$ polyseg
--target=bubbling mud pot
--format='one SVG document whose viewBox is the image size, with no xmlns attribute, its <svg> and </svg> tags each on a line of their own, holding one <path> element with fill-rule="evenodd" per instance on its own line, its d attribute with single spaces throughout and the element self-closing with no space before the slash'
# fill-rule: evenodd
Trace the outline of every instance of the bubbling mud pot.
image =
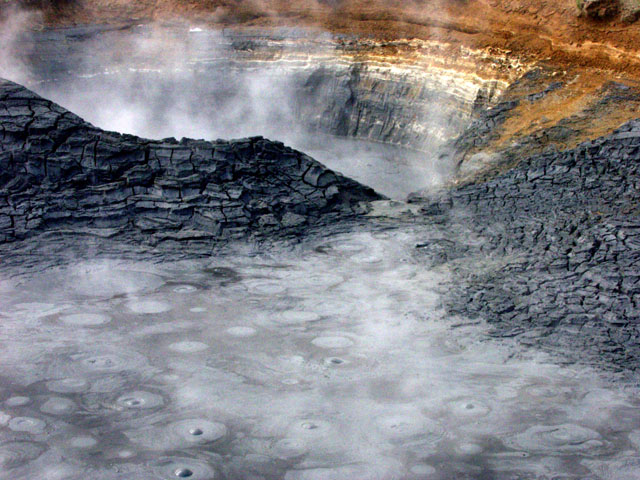
<svg viewBox="0 0 640 480">
<path fill-rule="evenodd" d="M 446 316 L 440 302 L 451 278 L 446 269 L 427 270 L 410 248 L 430 233 L 414 226 L 383 231 L 328 235 L 265 254 L 228 254 L 201 260 L 152 263 L 97 260 L 4 280 L 1 296 L 0 478 L 13 479 L 238 479 L 542 479 L 635 479 L 640 465 L 640 403 L 637 389 L 609 381 L 591 369 L 560 367 L 541 354 L 505 340 L 487 340 L 485 324 Z"/>
</svg>

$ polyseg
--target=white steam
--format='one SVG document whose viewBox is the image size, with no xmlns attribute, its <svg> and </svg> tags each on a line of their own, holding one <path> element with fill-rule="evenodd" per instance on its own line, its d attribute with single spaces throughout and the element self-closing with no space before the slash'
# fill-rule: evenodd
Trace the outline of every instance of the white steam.
<svg viewBox="0 0 640 480">
<path fill-rule="evenodd" d="M 310 51 L 297 45 L 289 47 L 287 41 L 271 44 L 262 42 L 256 51 L 253 37 L 199 28 L 169 28 L 152 25 L 139 26 L 123 31 L 92 32 L 84 38 L 81 30 L 53 33 L 46 41 L 28 29 L 30 19 L 27 14 L 17 12 L 1 25 L 0 35 L 7 47 L 1 53 L 1 76 L 26 85 L 101 128 L 150 138 L 183 137 L 212 140 L 261 135 L 309 153 L 328 166 L 360 181 L 395 199 L 402 199 L 412 191 L 438 184 L 447 172 L 447 166 L 437 165 L 433 155 L 363 141 L 334 138 L 308 129 L 310 119 L 300 117 L 308 99 L 300 95 L 304 83 L 322 66 L 326 66 L 330 75 L 345 75 L 344 59 L 335 52 L 335 44 L 321 36 L 310 41 L 305 32 L 291 30 L 287 33 L 307 43 Z M 418 112 L 417 123 L 425 125 L 424 134 L 436 147 L 450 129 L 446 116 L 437 105 L 427 105 L 424 112 Z M 321 115 L 330 99 L 322 88 L 311 115 Z M 29 48 L 34 48 L 34 56 L 26 55 Z"/>
<path fill-rule="evenodd" d="M 23 84 L 28 83 L 30 79 L 30 70 L 29 61 L 27 57 L 29 50 L 23 41 L 28 32 L 30 27 L 38 17 L 37 13 L 20 9 L 16 7 L 4 7 L 4 11 L 0 9 L 0 78 L 5 78 Z"/>
</svg>

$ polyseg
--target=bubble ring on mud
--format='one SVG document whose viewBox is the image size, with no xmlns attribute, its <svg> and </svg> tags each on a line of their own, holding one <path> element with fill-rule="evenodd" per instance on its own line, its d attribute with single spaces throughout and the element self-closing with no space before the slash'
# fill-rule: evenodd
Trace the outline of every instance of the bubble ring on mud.
<svg viewBox="0 0 640 480">
<path fill-rule="evenodd" d="M 165 451 L 176 450 L 193 446 L 209 444 L 224 438 L 228 433 L 228 429 L 223 423 L 211 421 L 203 418 L 192 418 L 166 423 L 159 423 L 155 420 L 153 426 L 144 426 L 124 432 L 132 443 L 140 445 L 148 450 L 159 451 Z M 170 415 L 161 414 L 163 418 L 171 419 Z"/>
<path fill-rule="evenodd" d="M 363 252 L 352 256 L 350 260 L 357 263 L 367 265 L 372 265 L 381 263 L 383 259 L 382 257 L 373 253 Z"/>
<path fill-rule="evenodd" d="M 80 313 L 76 314 L 72 314 L 63 316 L 59 319 L 64 323 L 73 326 L 83 326 L 87 327 L 96 326 L 102 325 L 110 322 L 112 320 L 108 315 L 91 313 Z"/>
<path fill-rule="evenodd" d="M 309 272 L 309 274 L 302 277 L 297 280 L 295 285 L 291 286 L 294 290 L 305 290 L 317 288 L 321 288 L 328 289 L 336 286 L 344 282 L 345 278 L 337 274 L 316 272 Z"/>
<path fill-rule="evenodd" d="M 215 470 L 212 466 L 205 462 L 200 460 L 184 457 L 163 457 L 151 463 L 150 466 L 154 472 L 164 478 L 188 478 L 192 480 L 214 480 L 216 476 Z"/>
<path fill-rule="evenodd" d="M 209 421 L 202 419 L 189 419 L 172 423 L 169 428 L 169 430 L 186 442 L 200 444 L 214 442 L 227 435 L 228 431 L 226 426 L 222 423 Z"/>
<path fill-rule="evenodd" d="M 14 417 L 9 422 L 9 428 L 16 432 L 24 432 L 34 434 L 39 434 L 43 433 L 46 427 L 46 423 L 39 419 L 31 417 Z"/>
<path fill-rule="evenodd" d="M 293 424 L 292 428 L 290 430 L 290 437 L 300 441 L 305 438 L 310 439 L 308 438 L 321 437 L 327 435 L 331 429 L 331 424 L 325 421 L 313 419 L 303 419 Z"/>
<path fill-rule="evenodd" d="M 226 330 L 226 333 L 232 336 L 237 337 L 249 337 L 254 336 L 258 331 L 254 328 L 246 326 L 237 326 L 235 327 L 231 327 Z"/>
<path fill-rule="evenodd" d="M 50 397 L 40 408 L 41 411 L 52 415 L 65 415 L 74 412 L 77 408 L 76 404 L 72 400 L 62 397 Z"/>
<path fill-rule="evenodd" d="M 68 355 L 56 355 L 52 357 L 47 356 L 48 364 L 48 378 L 55 378 L 66 377 L 85 378 L 89 377 L 93 383 L 93 375 L 99 374 L 116 373 L 121 373 L 127 371 L 144 371 L 148 366 L 147 359 L 142 355 L 132 350 L 127 350 L 123 347 L 116 351 L 109 349 L 79 352 Z"/>
<path fill-rule="evenodd" d="M 8 470 L 23 466 L 39 457 L 46 449 L 45 447 L 37 443 L 24 441 L 17 441 L 15 442 L 8 442 L 0 445 L 0 466 Z"/>
<path fill-rule="evenodd" d="M 410 468 L 410 472 L 417 475 L 432 475 L 436 473 L 436 469 L 430 465 L 426 464 L 416 464 Z"/>
<path fill-rule="evenodd" d="M 163 301 L 150 299 L 145 299 L 143 300 L 132 300 L 126 303 L 127 308 L 134 313 L 139 314 L 146 315 L 162 313 L 172 310 L 172 306 L 168 303 Z"/>
<path fill-rule="evenodd" d="M 556 398 L 560 400 L 567 398 L 571 393 L 571 389 L 566 387 L 562 388 L 557 385 L 544 383 L 534 383 L 523 387 L 527 395 L 538 398 L 551 399 Z"/>
<path fill-rule="evenodd" d="M 119 356 L 115 354 L 105 353 L 106 354 L 85 357 L 80 360 L 81 365 L 90 371 L 103 372 L 115 372 L 123 369 L 134 368 L 134 366 L 128 362 L 129 358 Z"/>
<path fill-rule="evenodd" d="M 128 394 L 122 395 L 116 400 L 116 404 L 123 408 L 130 409 L 151 409 L 164 405 L 164 399 L 159 395 L 145 391 L 135 391 Z"/>
<path fill-rule="evenodd" d="M 486 416 L 490 414 L 492 410 L 491 407 L 484 402 L 470 397 L 461 397 L 463 398 L 452 399 L 450 406 L 451 410 L 457 417 L 464 418 L 478 418 Z"/>
<path fill-rule="evenodd" d="M 181 353 L 196 353 L 201 352 L 208 349 L 210 347 L 206 343 L 194 341 L 183 341 L 170 344 L 168 348 L 173 351 Z"/>
<path fill-rule="evenodd" d="M 301 310 L 289 310 L 284 312 L 283 312 L 276 317 L 276 322 L 288 325 L 301 324 L 308 323 L 316 321 L 320 319 L 320 315 L 314 312 L 305 311 Z"/>
<path fill-rule="evenodd" d="M 15 407 L 24 406 L 30 404 L 31 402 L 32 401 L 30 397 L 22 396 L 13 396 L 15 397 L 11 397 L 5 401 L 5 405 L 9 407 Z"/>
<path fill-rule="evenodd" d="M 69 440 L 69 444 L 72 448 L 81 449 L 87 449 L 92 448 L 98 444 L 98 441 L 94 438 L 90 436 L 85 435 L 83 436 L 79 436 L 73 437 Z"/>
<path fill-rule="evenodd" d="M 286 460 L 302 456 L 309 450 L 305 442 L 300 439 L 294 438 L 284 438 L 274 443 L 271 448 L 271 451 L 275 457 Z"/>
<path fill-rule="evenodd" d="M 252 294 L 269 296 L 270 295 L 280 295 L 286 293 L 287 288 L 281 281 L 265 279 L 250 279 L 243 282 L 246 287 Z"/>
<path fill-rule="evenodd" d="M 550 455 L 571 453 L 576 454 L 598 454 L 607 449 L 606 443 L 598 432 L 575 424 L 562 424 L 560 425 L 546 425 L 530 427 L 522 433 L 516 434 L 505 440 L 505 444 L 512 448 L 526 451 L 530 453 L 541 453 Z"/>
<path fill-rule="evenodd" d="M 183 284 L 185 285 L 181 285 L 175 286 L 172 290 L 173 292 L 178 293 L 184 293 L 182 294 L 192 293 L 198 290 L 197 287 L 187 284 Z"/>
<path fill-rule="evenodd" d="M 86 380 L 82 378 L 76 377 L 71 377 L 58 380 L 53 380 L 46 383 L 48 390 L 58 393 L 78 393 L 86 391 L 90 388 L 90 383 Z"/>
</svg>

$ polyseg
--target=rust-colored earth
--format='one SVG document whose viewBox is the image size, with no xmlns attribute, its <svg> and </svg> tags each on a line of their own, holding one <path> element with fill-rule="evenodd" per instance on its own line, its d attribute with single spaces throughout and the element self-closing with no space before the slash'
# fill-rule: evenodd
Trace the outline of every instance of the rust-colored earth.
<svg viewBox="0 0 640 480">
<path fill-rule="evenodd" d="M 528 60 L 548 59 L 555 63 L 611 70 L 627 75 L 640 73 L 640 22 L 628 23 L 618 18 L 598 21 L 579 16 L 575 0 L 277 0 L 30 0 L 44 7 L 44 21 L 50 25 L 82 23 L 111 23 L 130 20 L 174 20 L 181 17 L 193 22 L 234 28 L 282 26 L 315 27 L 338 33 L 351 34 L 383 40 L 400 39 L 432 39 L 474 48 L 494 47 L 508 50 Z M 3 0 L 0 5 L 9 5 L 16 2 Z"/>
</svg>

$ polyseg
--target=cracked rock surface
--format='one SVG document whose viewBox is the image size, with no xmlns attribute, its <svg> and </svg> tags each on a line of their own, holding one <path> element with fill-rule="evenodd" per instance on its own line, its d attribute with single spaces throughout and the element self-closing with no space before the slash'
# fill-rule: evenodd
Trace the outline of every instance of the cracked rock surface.
<svg viewBox="0 0 640 480">
<path fill-rule="evenodd" d="M 511 170 L 485 182 L 457 187 L 432 200 L 420 199 L 422 214 L 430 221 L 440 223 L 446 231 L 457 225 L 472 229 L 479 240 L 474 244 L 456 239 L 445 247 L 428 242 L 416 247 L 430 257 L 446 254 L 443 261 L 449 261 L 462 281 L 454 285 L 449 296 L 449 312 L 486 319 L 493 327 L 492 335 L 504 337 L 519 337 L 521 341 L 563 354 L 568 362 L 579 361 L 636 371 L 640 357 L 640 164 L 640 119 L 625 124 L 612 134 L 563 152 L 552 151 L 530 157 Z M 455 258 L 465 258 L 455 267 Z"/>
<path fill-rule="evenodd" d="M 0 79 L 0 244 L 20 240 L 45 232 L 56 232 L 118 238 L 151 245 L 167 241 L 212 245 L 236 238 L 257 238 L 276 235 L 297 235 L 307 228 L 354 216 L 367 210 L 362 202 L 380 198 L 373 190 L 328 169 L 308 156 L 275 142 L 259 137 L 230 141 L 181 140 L 169 139 L 156 141 L 100 130 L 59 106 L 12 82 Z"/>
</svg>

